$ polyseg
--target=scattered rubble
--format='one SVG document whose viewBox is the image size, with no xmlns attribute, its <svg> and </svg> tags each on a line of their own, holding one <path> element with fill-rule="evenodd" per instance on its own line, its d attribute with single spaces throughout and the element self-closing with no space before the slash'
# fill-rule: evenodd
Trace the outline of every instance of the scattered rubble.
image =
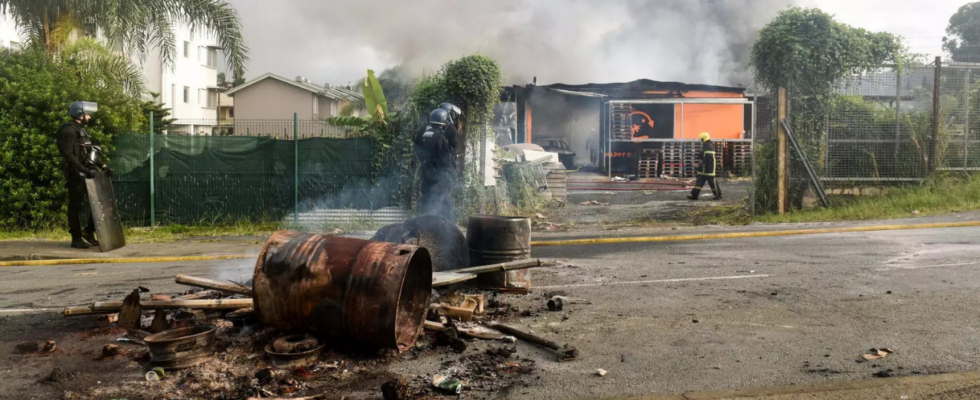
<svg viewBox="0 0 980 400">
<path fill-rule="evenodd" d="M 596 372 L 598 376 L 603 377 L 607 374 L 607 371 L 603 369 L 600 368 L 599 370 L 598 368 Z"/>
<path fill-rule="evenodd" d="M 15 346 L 16 353 L 22 354 L 35 353 L 39 351 L 40 347 L 37 342 L 24 342 Z"/>
<path fill-rule="evenodd" d="M 875 361 L 886 357 L 891 354 L 895 352 L 888 348 L 873 348 L 869 350 L 869 353 L 863 354 L 861 356 L 864 360 L 869 361 Z"/>
<path fill-rule="evenodd" d="M 112 344 L 106 344 L 101 351 L 101 359 L 110 358 L 120 354 L 120 349 L 118 345 Z"/>
<path fill-rule="evenodd" d="M 450 378 L 442 375 L 435 375 L 432 382 L 433 386 L 438 389 L 442 392 L 449 394 L 458 394 L 462 393 L 463 388 L 463 384 L 457 379 Z"/>
<path fill-rule="evenodd" d="M 291 268 L 307 268 L 305 260 L 327 260 L 310 256 L 320 250 L 312 243 L 360 248 L 370 242 L 344 238 L 309 240 L 317 236 L 291 233 L 274 236 L 275 249 L 265 249 L 259 260 L 278 259 L 276 267 L 286 274 L 276 276 L 258 262 L 254 279 L 246 283 L 218 281 L 179 274 L 174 281 L 195 288 L 184 293 L 151 293 L 148 288 L 136 288 L 122 301 L 98 301 L 86 306 L 65 308 L 64 316 L 93 315 L 101 327 L 81 333 L 81 337 L 111 336 L 116 343 L 93 349 L 94 359 L 137 363 L 144 368 L 139 379 L 119 385 L 98 385 L 74 395 L 118 398 L 143 396 L 147 390 L 180 398 L 320 398 L 322 393 L 382 391 L 386 399 L 429 398 L 437 392 L 458 394 L 461 390 L 491 392 L 502 390 L 524 380 L 534 371 L 534 362 L 517 356 L 516 337 L 553 349 L 565 359 L 578 352 L 567 346 L 549 346 L 546 339 L 500 330 L 492 320 L 531 314 L 501 301 L 495 293 L 527 293 L 528 288 L 485 290 L 465 289 L 457 284 L 477 275 L 554 265 L 537 259 L 521 260 L 450 271 L 468 277 L 437 293 L 431 286 L 399 278 L 408 268 L 414 246 L 381 242 L 391 251 L 378 251 L 369 264 L 387 268 L 359 269 L 361 264 L 343 265 L 333 273 L 364 278 L 353 291 L 341 290 L 346 295 L 333 303 L 326 297 L 315 307 L 303 307 L 309 314 L 295 314 L 300 308 L 289 308 L 294 300 L 307 302 L 311 293 L 327 297 L 325 287 L 305 286 Z M 459 353 L 438 372 L 443 378 L 436 383 L 430 374 L 413 379 L 393 378 L 386 366 L 401 353 L 414 357 Z M 46 381 L 63 381 L 73 376 L 56 369 Z M 384 297 L 392 290 L 379 290 L 390 284 L 399 287 L 403 295 Z M 337 331 L 338 326 L 369 328 L 361 333 Z M 388 304 L 392 319 L 378 315 L 378 306 Z M 418 325 L 405 324 L 405 315 L 418 315 Z M 38 343 L 24 343 L 25 352 L 38 352 Z M 427 333 L 419 344 L 415 343 L 423 327 Z M 321 265 L 319 271 L 333 267 Z M 346 286 L 347 278 L 337 283 Z"/>
<path fill-rule="evenodd" d="M 548 300 L 547 305 L 548 309 L 553 312 L 558 311 L 562 311 L 565 304 L 591 304 L 591 302 L 585 299 L 568 297 L 562 296 L 553 296 Z"/>
</svg>

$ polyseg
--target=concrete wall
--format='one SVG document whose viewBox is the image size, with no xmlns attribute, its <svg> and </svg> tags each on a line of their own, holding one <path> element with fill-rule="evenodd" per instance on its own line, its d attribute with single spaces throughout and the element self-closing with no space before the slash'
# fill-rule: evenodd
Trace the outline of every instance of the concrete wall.
<svg viewBox="0 0 980 400">
<path fill-rule="evenodd" d="M 278 80 L 270 78 L 253 84 L 233 94 L 234 102 L 234 112 L 236 120 L 254 119 L 292 119 L 294 113 L 298 113 L 298 119 L 313 119 L 313 93 Z"/>
</svg>

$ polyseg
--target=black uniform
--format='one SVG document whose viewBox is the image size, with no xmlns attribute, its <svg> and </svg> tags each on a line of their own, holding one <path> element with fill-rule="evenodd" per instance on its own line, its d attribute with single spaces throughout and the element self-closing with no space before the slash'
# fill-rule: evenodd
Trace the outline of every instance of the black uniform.
<svg viewBox="0 0 980 400">
<path fill-rule="evenodd" d="M 454 126 L 430 124 L 418 133 L 414 140 L 418 156 L 421 161 L 421 190 L 422 194 L 420 214 L 439 216 L 451 221 L 455 220 L 451 196 L 456 176 L 456 151 L 459 141 L 458 132 Z"/>
<path fill-rule="evenodd" d="M 715 199 L 722 199 L 722 191 L 716 179 L 716 168 L 717 164 L 715 148 L 713 142 L 709 140 L 703 142 L 702 149 L 702 154 L 700 162 L 696 170 L 696 181 L 695 186 L 691 193 L 690 198 L 697 199 L 700 194 L 702 188 L 706 182 L 711 189 Z"/>
<path fill-rule="evenodd" d="M 69 232 L 75 239 L 83 233 L 79 218 L 79 212 L 87 195 L 84 174 L 93 168 L 84 164 L 86 153 L 83 148 L 92 144 L 87 132 L 78 122 L 63 124 L 57 134 L 57 147 L 64 160 L 62 164 L 67 183 L 68 199 L 67 214 L 69 225 Z M 95 230 L 94 221 L 90 215 L 84 231 L 85 234 L 92 234 Z"/>
</svg>

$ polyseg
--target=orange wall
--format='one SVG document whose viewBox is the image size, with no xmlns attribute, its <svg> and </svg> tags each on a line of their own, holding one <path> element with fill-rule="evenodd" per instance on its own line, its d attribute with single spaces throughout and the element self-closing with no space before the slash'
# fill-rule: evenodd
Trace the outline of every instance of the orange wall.
<svg viewBox="0 0 980 400">
<path fill-rule="evenodd" d="M 675 139 L 697 139 L 700 132 L 708 132 L 713 140 L 724 139 L 742 139 L 744 131 L 744 105 L 710 104 L 684 104 L 682 117 L 681 107 L 678 103 L 675 107 L 675 114 L 674 135 Z M 683 117 L 683 125 L 680 122 Z"/>
</svg>

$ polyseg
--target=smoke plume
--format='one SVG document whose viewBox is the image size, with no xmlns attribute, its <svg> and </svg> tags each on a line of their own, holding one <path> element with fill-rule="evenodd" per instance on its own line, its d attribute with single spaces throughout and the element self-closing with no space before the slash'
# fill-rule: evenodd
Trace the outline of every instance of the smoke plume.
<svg viewBox="0 0 980 400">
<path fill-rule="evenodd" d="M 288 76 L 301 75 L 320 83 L 346 84 L 363 76 L 366 68 L 378 70 L 402 64 L 414 75 L 436 70 L 446 61 L 479 52 L 499 61 L 509 84 L 526 84 L 536 75 L 540 84 L 626 81 L 641 78 L 727 85 L 749 81 L 748 57 L 758 29 L 794 0 L 629 0 L 625 1 L 573 0 L 404 1 L 392 0 L 288 0 L 272 3 L 262 0 L 230 0 L 240 12 L 253 53 L 249 77 L 272 71 Z"/>
</svg>

